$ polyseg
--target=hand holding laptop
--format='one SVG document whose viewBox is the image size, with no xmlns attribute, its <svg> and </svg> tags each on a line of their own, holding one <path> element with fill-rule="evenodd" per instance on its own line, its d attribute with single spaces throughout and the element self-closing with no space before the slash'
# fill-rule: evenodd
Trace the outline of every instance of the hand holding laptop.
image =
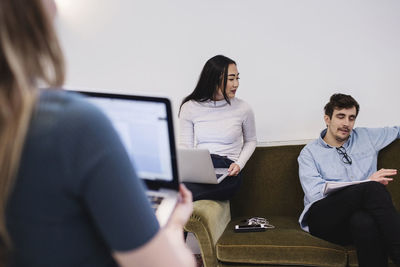
<svg viewBox="0 0 400 267">
<path fill-rule="evenodd" d="M 182 229 L 189 219 L 193 211 L 193 206 L 192 193 L 188 190 L 184 184 L 180 184 L 179 191 L 179 199 L 174 210 L 171 215 L 169 220 L 167 223 L 166 227 L 173 226 L 171 227 L 178 228 L 181 233 L 183 234 L 183 233 Z"/>
<path fill-rule="evenodd" d="M 195 266 L 194 258 L 192 253 L 185 243 L 183 232 L 183 227 L 187 222 L 193 210 L 192 193 L 182 184 L 180 184 L 179 193 L 179 200 L 170 218 L 165 227 L 163 227 L 161 231 L 165 233 L 168 237 L 169 245 L 174 248 L 175 256 L 179 257 L 181 262 L 186 264 L 186 266 Z M 166 262 L 166 266 L 173 266 Z"/>
<path fill-rule="evenodd" d="M 172 213 L 170 218 L 165 226 L 161 228 L 155 236 L 147 243 L 139 249 L 134 249 L 130 251 L 116 252 L 113 255 L 121 266 L 176 266 L 195 267 L 196 265 L 195 260 L 191 251 L 185 243 L 183 236 L 183 227 L 188 220 L 192 211 L 192 193 L 181 184 L 179 192 L 179 200 Z"/>
</svg>

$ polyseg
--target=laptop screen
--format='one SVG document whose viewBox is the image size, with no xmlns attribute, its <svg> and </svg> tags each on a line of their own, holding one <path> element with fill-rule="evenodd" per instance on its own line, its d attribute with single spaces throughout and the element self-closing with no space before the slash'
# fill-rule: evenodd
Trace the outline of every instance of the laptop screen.
<svg viewBox="0 0 400 267">
<path fill-rule="evenodd" d="M 147 181 L 162 182 L 172 182 L 177 177 L 176 162 L 176 156 L 170 100 L 164 98 L 110 94 L 87 92 L 79 92 L 88 96 L 89 101 L 101 109 L 110 120 L 121 139 L 139 177 Z"/>
</svg>

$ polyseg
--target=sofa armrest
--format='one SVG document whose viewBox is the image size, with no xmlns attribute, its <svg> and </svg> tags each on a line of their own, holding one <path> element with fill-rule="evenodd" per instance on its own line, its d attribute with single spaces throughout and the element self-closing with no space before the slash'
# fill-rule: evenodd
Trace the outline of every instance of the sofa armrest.
<svg viewBox="0 0 400 267">
<path fill-rule="evenodd" d="M 198 200 L 194 202 L 194 207 L 193 212 L 189 220 L 185 226 L 185 230 L 194 234 L 198 241 L 202 255 L 204 267 L 217 267 L 216 248 L 216 243 L 224 231 L 231 218 L 229 201 Z"/>
</svg>

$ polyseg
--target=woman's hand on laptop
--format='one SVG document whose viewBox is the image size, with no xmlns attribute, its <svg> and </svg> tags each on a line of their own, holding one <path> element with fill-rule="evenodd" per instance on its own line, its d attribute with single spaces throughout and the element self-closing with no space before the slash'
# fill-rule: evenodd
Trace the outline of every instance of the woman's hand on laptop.
<svg viewBox="0 0 400 267">
<path fill-rule="evenodd" d="M 228 170 L 229 174 L 229 176 L 237 176 L 239 174 L 240 170 L 240 166 L 238 164 L 234 163 L 232 163 L 229 168 Z"/>
</svg>

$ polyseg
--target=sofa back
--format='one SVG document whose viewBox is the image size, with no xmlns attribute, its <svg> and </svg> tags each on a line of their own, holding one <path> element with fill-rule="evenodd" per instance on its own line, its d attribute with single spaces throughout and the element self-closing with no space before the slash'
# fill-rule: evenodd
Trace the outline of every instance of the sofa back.
<svg viewBox="0 0 400 267">
<path fill-rule="evenodd" d="M 378 161 L 378 170 L 382 168 L 389 169 L 397 169 L 399 173 L 395 176 L 393 176 L 394 180 L 387 186 L 388 189 L 391 194 L 394 205 L 399 212 L 400 210 L 400 139 L 398 139 L 383 149 L 379 152 Z"/>
<path fill-rule="evenodd" d="M 250 158 L 242 172 L 243 178 L 243 183 L 240 190 L 231 201 L 231 211 L 232 217 L 245 217 L 260 216 L 267 217 L 272 215 L 289 216 L 299 217 L 304 207 L 303 202 L 304 193 L 299 182 L 297 157 L 304 145 L 291 145 L 288 146 L 257 147 L 251 158 Z M 397 169 L 400 173 L 400 140 L 397 140 L 384 149 L 380 151 L 378 159 L 378 169 L 383 168 L 392 168 Z M 399 211 L 400 205 L 400 176 L 399 174 L 394 177 L 394 181 L 388 185 L 388 189 L 391 193 L 395 205 Z"/>
</svg>

